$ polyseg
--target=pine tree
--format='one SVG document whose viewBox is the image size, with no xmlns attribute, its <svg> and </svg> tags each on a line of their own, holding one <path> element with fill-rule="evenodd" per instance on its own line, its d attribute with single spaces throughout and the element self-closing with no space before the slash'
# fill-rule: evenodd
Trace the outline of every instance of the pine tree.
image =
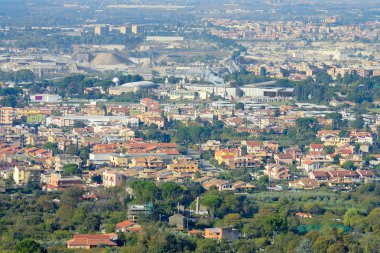
<svg viewBox="0 0 380 253">
<path fill-rule="evenodd" d="M 313 253 L 312 246 L 312 244 L 310 240 L 306 238 L 304 239 L 303 239 L 295 250 L 295 253 Z"/>
</svg>

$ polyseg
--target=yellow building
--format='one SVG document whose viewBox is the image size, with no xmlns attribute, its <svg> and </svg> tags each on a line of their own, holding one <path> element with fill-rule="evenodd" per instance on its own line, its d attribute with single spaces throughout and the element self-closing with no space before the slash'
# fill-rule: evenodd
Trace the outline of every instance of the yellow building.
<svg viewBox="0 0 380 253">
<path fill-rule="evenodd" d="M 128 160 L 126 157 L 118 155 L 111 155 L 110 158 L 110 163 L 115 166 L 119 167 L 123 167 L 127 166 L 129 161 Z"/>
<path fill-rule="evenodd" d="M 127 34 L 127 27 L 126 26 L 122 26 L 120 27 L 119 28 L 119 33 L 125 35 Z"/>
<path fill-rule="evenodd" d="M 137 34 L 138 32 L 138 26 L 136 25 L 132 25 L 131 30 L 133 34 Z"/>
<path fill-rule="evenodd" d="M 343 147 L 347 145 L 351 142 L 351 139 L 346 137 L 333 136 L 333 137 L 325 139 L 324 144 L 326 146 L 332 146 Z"/>
<path fill-rule="evenodd" d="M 184 172 L 188 173 L 189 172 L 197 172 L 199 169 L 198 164 L 196 161 L 188 160 L 174 160 L 172 164 L 167 165 L 167 169 L 171 171 L 174 171 L 178 173 Z"/>
<path fill-rule="evenodd" d="M 151 156 L 147 156 L 149 157 L 136 157 L 132 159 L 130 165 L 129 163 L 129 168 L 137 168 L 152 169 L 156 170 L 159 169 L 163 169 L 165 164 L 163 160 L 159 157 Z"/>
<path fill-rule="evenodd" d="M 95 35 L 96 35 L 100 36 L 105 34 L 109 32 L 109 27 L 107 26 L 96 26 L 94 31 Z"/>
<path fill-rule="evenodd" d="M 215 157 L 214 155 L 216 162 L 217 160 L 219 165 L 227 159 L 235 158 L 239 156 L 240 156 L 240 150 L 238 149 L 223 149 L 215 151 Z"/>
</svg>

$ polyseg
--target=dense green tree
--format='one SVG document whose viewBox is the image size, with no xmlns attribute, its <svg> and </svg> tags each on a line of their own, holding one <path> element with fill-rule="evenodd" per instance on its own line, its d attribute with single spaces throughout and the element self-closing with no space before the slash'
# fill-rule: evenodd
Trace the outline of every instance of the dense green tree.
<svg viewBox="0 0 380 253">
<path fill-rule="evenodd" d="M 295 250 L 295 253 L 313 253 L 312 246 L 313 246 L 310 240 L 306 238 L 302 240 L 299 244 Z"/>
<path fill-rule="evenodd" d="M 23 240 L 16 245 L 15 250 L 16 253 L 40 253 L 45 252 L 44 248 L 38 243 L 32 240 Z"/>
<path fill-rule="evenodd" d="M 80 176 L 82 175 L 82 171 L 77 164 L 67 164 L 63 166 L 63 174 L 66 175 L 75 175 Z"/>
<path fill-rule="evenodd" d="M 240 102 L 239 102 L 235 105 L 235 109 L 238 110 L 244 110 L 244 104 Z"/>
<path fill-rule="evenodd" d="M 202 240 L 198 241 L 196 251 L 194 252 L 199 253 L 204 253 L 217 252 L 217 245 L 215 241 L 211 239 L 204 239 L 206 240 Z"/>
<path fill-rule="evenodd" d="M 156 201 L 158 197 L 158 189 L 154 182 L 150 181 L 137 180 L 130 183 L 130 187 L 132 188 L 134 197 L 135 197 L 136 202 L 143 204 L 143 203 L 147 203 Z"/>
</svg>

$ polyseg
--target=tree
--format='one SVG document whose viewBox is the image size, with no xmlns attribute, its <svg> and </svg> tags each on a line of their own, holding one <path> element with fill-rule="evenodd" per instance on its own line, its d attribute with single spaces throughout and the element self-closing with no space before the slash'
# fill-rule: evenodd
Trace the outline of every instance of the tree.
<svg viewBox="0 0 380 253">
<path fill-rule="evenodd" d="M 356 168 L 354 163 L 351 161 L 345 161 L 343 165 L 341 166 L 345 169 L 350 170 L 355 170 L 355 168 Z"/>
<path fill-rule="evenodd" d="M 235 105 L 235 109 L 238 110 L 244 110 L 244 104 L 240 102 L 239 102 Z"/>
<path fill-rule="evenodd" d="M 335 155 L 333 158 L 333 163 L 336 164 L 340 164 L 340 161 L 341 155 Z"/>
<path fill-rule="evenodd" d="M 331 119 L 332 121 L 333 130 L 334 129 L 340 129 L 343 125 L 342 115 L 339 113 L 333 112 L 335 113 L 332 113 L 326 114 L 326 119 Z"/>
<path fill-rule="evenodd" d="M 33 240 L 23 240 L 16 245 L 15 250 L 16 253 L 40 253 L 45 252 L 44 248 L 38 243 Z"/>
<path fill-rule="evenodd" d="M 241 155 L 244 156 L 248 154 L 247 150 L 247 146 L 246 145 L 242 145 L 244 146 L 241 146 Z"/>
<path fill-rule="evenodd" d="M 241 217 L 239 213 L 230 213 L 226 215 L 225 215 L 223 219 L 223 223 L 228 226 L 235 226 L 240 223 L 242 218 Z"/>
<path fill-rule="evenodd" d="M 335 243 L 329 246 L 327 250 L 327 253 L 344 253 L 346 252 L 343 243 L 339 242 L 338 242 L 336 243 Z"/>
<path fill-rule="evenodd" d="M 77 120 L 75 121 L 74 122 L 74 128 L 82 128 L 86 127 L 86 124 L 82 121 Z"/>
<path fill-rule="evenodd" d="M 162 197 L 164 200 L 169 199 L 173 201 L 176 201 L 180 199 L 183 191 L 182 192 L 182 188 L 177 184 L 173 182 L 166 182 L 161 185 L 162 195 Z"/>
<path fill-rule="evenodd" d="M 351 126 L 356 129 L 360 129 L 363 128 L 364 124 L 363 116 L 359 114 L 357 114 L 355 115 L 355 119 L 356 120 L 352 121 Z"/>
<path fill-rule="evenodd" d="M 378 252 L 378 251 L 380 248 L 380 240 L 378 234 L 374 233 L 367 233 L 359 240 L 362 250 L 363 248 L 363 253 L 371 253 Z"/>
<path fill-rule="evenodd" d="M 66 164 L 65 166 L 64 164 L 63 170 L 63 174 L 66 175 L 75 175 L 80 176 L 82 175 L 82 171 L 77 164 Z"/>
<path fill-rule="evenodd" d="M 103 183 L 102 176 L 100 175 L 94 175 L 91 177 L 91 181 L 95 183 L 99 184 Z"/>
<path fill-rule="evenodd" d="M 80 229 L 81 233 L 88 233 L 93 232 L 99 230 L 101 224 L 101 220 L 99 216 L 94 214 L 91 214 L 87 216 L 86 217 L 83 221 L 82 226 L 81 224 Z"/>
<path fill-rule="evenodd" d="M 134 197 L 138 203 L 143 203 L 154 202 L 157 200 L 158 196 L 158 189 L 154 182 L 150 181 L 137 180 L 130 183 L 130 187 L 132 188 Z"/>
<path fill-rule="evenodd" d="M 333 146 L 324 146 L 324 148 L 323 148 L 326 154 L 333 154 L 335 150 L 335 147 Z"/>
<path fill-rule="evenodd" d="M 325 210 L 322 202 L 308 202 L 304 204 L 304 207 L 305 211 L 310 212 L 314 214 L 323 214 Z"/>
<path fill-rule="evenodd" d="M 312 244 L 310 240 L 306 238 L 304 238 L 299 244 L 297 248 L 295 249 L 295 253 L 313 253 L 312 246 Z"/>
<path fill-rule="evenodd" d="M 313 247 L 313 252 L 316 253 L 326 253 L 328 248 L 330 244 L 330 240 L 324 236 L 321 236 L 314 242 Z"/>
<path fill-rule="evenodd" d="M 277 215 L 267 215 L 264 219 L 264 230 L 267 235 L 273 235 L 274 233 L 285 232 L 286 232 L 288 228 L 287 219 L 284 217 Z"/>
<path fill-rule="evenodd" d="M 217 245 L 215 241 L 211 239 L 205 239 L 203 240 L 199 240 L 197 244 L 196 253 L 204 253 L 217 252 Z"/>
</svg>

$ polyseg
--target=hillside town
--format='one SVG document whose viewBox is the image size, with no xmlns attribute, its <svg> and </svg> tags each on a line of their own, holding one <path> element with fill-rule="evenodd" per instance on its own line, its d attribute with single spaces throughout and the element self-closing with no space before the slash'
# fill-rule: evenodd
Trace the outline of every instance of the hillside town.
<svg viewBox="0 0 380 253">
<path fill-rule="evenodd" d="M 46 1 L 46 6 L 33 0 L 29 4 L 22 0 L 19 5 L 0 4 L 0 252 L 44 253 L 107 252 L 178 252 L 357 253 L 378 253 L 380 246 L 380 58 L 379 44 L 380 28 L 376 3 L 360 3 L 350 0 L 342 6 L 334 1 L 273 0 L 247 1 L 173 1 L 163 2 L 150 0 L 143 4 L 139 1 Z M 28 10 L 32 21 L 19 14 L 21 10 Z"/>
</svg>

